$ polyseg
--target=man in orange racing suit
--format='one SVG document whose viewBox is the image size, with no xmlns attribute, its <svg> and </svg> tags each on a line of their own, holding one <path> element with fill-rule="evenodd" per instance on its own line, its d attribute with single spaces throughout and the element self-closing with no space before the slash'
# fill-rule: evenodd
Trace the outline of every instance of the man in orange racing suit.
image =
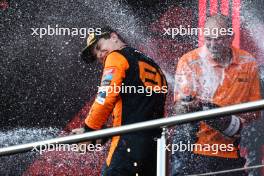
<svg viewBox="0 0 264 176">
<path fill-rule="evenodd" d="M 97 97 L 91 108 L 89 113 L 85 120 L 85 130 L 88 131 L 100 130 L 107 120 L 111 113 L 113 114 L 113 126 L 116 127 L 129 124 L 161 118 L 164 114 L 164 106 L 167 90 L 167 83 L 163 73 L 157 64 L 152 60 L 137 50 L 127 46 L 118 33 L 107 27 L 102 29 L 100 35 L 90 34 L 87 40 L 87 46 L 82 53 L 83 59 L 88 62 L 96 59 L 104 65 L 103 73 Z M 125 176 L 139 175 L 150 176 L 155 175 L 156 161 L 156 143 L 154 139 L 159 134 L 160 130 L 147 130 L 113 137 L 105 165 L 102 171 L 103 176 Z"/>
<path fill-rule="evenodd" d="M 204 33 L 205 39 L 205 45 L 186 54 L 179 60 L 176 71 L 175 94 L 174 100 L 177 105 L 177 109 L 183 108 L 188 112 L 208 109 L 259 100 L 261 100 L 259 76 L 256 61 L 253 56 L 245 51 L 232 47 L 233 34 L 231 20 L 223 15 L 218 14 L 208 18 L 205 24 L 205 29 L 211 32 Z M 238 147 L 241 127 L 259 116 L 258 112 L 249 113 L 236 115 L 192 123 L 191 142 L 196 145 L 191 151 L 184 154 L 177 152 L 172 156 L 173 165 L 172 170 L 173 175 L 197 174 L 244 167 L 245 159 L 240 157 Z M 245 172 L 233 172 L 225 175 L 245 175 Z M 175 137 L 172 143 L 180 143 L 179 138 Z M 227 32 L 225 34 L 215 33 L 214 30 Z M 177 126 L 176 131 L 182 131 L 181 126 Z"/>
</svg>

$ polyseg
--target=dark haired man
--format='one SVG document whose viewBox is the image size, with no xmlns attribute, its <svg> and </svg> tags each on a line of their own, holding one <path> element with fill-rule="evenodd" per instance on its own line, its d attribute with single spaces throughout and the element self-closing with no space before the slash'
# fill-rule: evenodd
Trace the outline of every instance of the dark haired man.
<svg viewBox="0 0 264 176">
<path fill-rule="evenodd" d="M 137 50 L 127 46 L 125 42 L 121 38 L 118 33 L 109 28 L 102 28 L 101 35 L 90 34 L 87 40 L 87 46 L 82 53 L 82 58 L 87 62 L 98 61 L 104 65 L 103 73 L 99 90 L 95 101 L 86 119 L 84 128 L 86 132 L 100 130 L 107 120 L 111 113 L 113 114 L 113 127 L 155 119 L 163 117 L 165 100 L 167 91 L 167 83 L 163 73 L 159 67 L 154 61 Z M 106 161 L 106 164 L 102 172 L 103 176 L 131 176 L 139 175 L 150 176 L 155 175 L 156 161 L 156 143 L 153 139 L 159 134 L 159 130 L 146 130 L 124 135 L 113 137 Z M 135 92 L 124 92 L 118 89 L 126 86 L 134 86 L 136 89 L 142 87 L 147 91 Z M 150 97 L 146 92 L 152 91 Z M 114 91 L 117 86 L 118 91 Z"/>
</svg>

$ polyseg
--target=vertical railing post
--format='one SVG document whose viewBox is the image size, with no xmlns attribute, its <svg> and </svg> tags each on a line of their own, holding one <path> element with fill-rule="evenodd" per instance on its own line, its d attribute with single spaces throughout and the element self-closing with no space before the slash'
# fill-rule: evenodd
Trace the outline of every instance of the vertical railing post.
<svg viewBox="0 0 264 176">
<path fill-rule="evenodd" d="M 166 174 L 166 131 L 167 129 L 165 127 L 163 128 L 162 129 L 161 137 L 157 139 L 157 176 L 165 176 Z"/>
</svg>

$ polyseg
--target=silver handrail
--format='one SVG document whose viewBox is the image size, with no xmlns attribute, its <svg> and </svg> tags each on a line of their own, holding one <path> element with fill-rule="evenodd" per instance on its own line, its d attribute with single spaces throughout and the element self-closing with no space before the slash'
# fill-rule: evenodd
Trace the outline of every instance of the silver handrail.
<svg viewBox="0 0 264 176">
<path fill-rule="evenodd" d="M 165 118 L 154 120 L 126 125 L 119 127 L 110 128 L 87 133 L 62 137 L 41 141 L 24 144 L 16 145 L 3 148 L 0 148 L 0 156 L 7 155 L 24 152 L 50 144 L 55 144 L 64 143 L 68 144 L 73 143 L 106 137 L 114 136 L 143 130 L 152 129 L 171 126 L 176 124 L 180 124 L 187 123 L 192 121 L 196 121 L 208 119 L 212 119 L 217 117 L 245 112 L 254 111 L 264 109 L 264 100 L 240 104 L 209 110 L 192 113 L 185 114 L 177 116 L 173 116 L 169 118 Z"/>
<path fill-rule="evenodd" d="M 166 174 L 166 149 L 165 151 L 166 145 L 166 137 L 167 129 L 165 128 L 163 128 L 161 135 L 161 136 L 157 141 L 157 163 L 156 161 L 157 166 L 156 175 L 159 176 L 165 176 Z"/>
</svg>

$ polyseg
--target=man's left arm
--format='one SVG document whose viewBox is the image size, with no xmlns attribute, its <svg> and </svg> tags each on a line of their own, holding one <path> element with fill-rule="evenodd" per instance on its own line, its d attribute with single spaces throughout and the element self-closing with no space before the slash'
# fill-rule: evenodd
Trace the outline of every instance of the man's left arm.
<svg viewBox="0 0 264 176">
<path fill-rule="evenodd" d="M 120 97 L 119 96 L 118 87 L 120 88 L 122 86 L 122 82 L 125 77 L 125 73 L 129 66 L 127 61 L 125 57 L 119 53 L 118 52 L 114 52 L 110 54 L 106 57 L 103 74 L 101 81 L 101 85 L 99 88 L 97 96 L 95 101 L 92 106 L 88 115 L 85 120 L 85 127 L 86 131 L 90 131 L 97 130 L 101 129 L 107 120 L 109 116 L 112 112 L 114 108 L 116 103 Z"/>
<path fill-rule="evenodd" d="M 250 80 L 251 80 L 249 88 L 250 89 L 249 91 L 248 102 L 257 101 L 262 99 L 261 97 L 260 82 L 260 78 L 258 68 L 256 63 L 254 63 L 252 69 L 253 67 L 252 75 L 251 73 Z M 256 112 L 249 112 L 237 115 L 241 118 L 242 123 L 248 124 L 249 123 L 253 120 L 257 120 L 260 116 L 260 112 L 258 111 L 254 111 Z"/>
</svg>

